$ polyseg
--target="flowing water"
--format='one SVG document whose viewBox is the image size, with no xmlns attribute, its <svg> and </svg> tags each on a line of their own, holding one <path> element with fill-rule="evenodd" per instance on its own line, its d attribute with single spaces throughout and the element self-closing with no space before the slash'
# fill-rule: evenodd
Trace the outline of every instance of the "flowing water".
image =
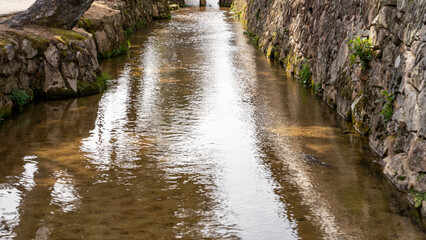
<svg viewBox="0 0 426 240">
<path fill-rule="evenodd" d="M 352 128 L 316 96 L 293 80 L 286 78 L 286 70 L 267 59 L 243 33 L 243 26 L 227 11 L 214 6 L 205 8 L 192 7 L 176 11 L 172 21 L 159 21 L 133 35 L 130 55 L 103 62 L 102 68 L 113 76 L 108 90 L 102 95 L 63 101 L 54 101 L 32 104 L 23 113 L 3 122 L 0 131 L 0 239 L 34 239 L 420 239 L 425 236 L 412 222 L 377 167 L 376 158 L 370 151 L 366 141 L 352 132 Z M 327 165 L 310 162 L 304 154 L 309 154 Z"/>
</svg>

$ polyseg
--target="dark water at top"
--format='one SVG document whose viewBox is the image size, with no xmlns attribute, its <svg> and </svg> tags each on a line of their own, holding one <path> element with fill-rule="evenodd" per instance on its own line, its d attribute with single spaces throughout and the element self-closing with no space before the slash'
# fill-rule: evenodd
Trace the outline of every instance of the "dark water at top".
<svg viewBox="0 0 426 240">
<path fill-rule="evenodd" d="M 0 239 L 37 239 L 422 239 L 422 234 L 408 218 L 401 215 L 389 185 L 375 166 L 375 158 L 362 138 L 349 132 L 350 126 L 308 90 L 287 78 L 283 68 L 267 60 L 243 33 L 243 28 L 228 11 L 212 8 L 188 8 L 175 12 L 173 20 L 159 22 L 133 35 L 130 55 L 104 62 L 102 68 L 113 76 L 109 89 L 102 95 L 78 99 L 34 104 L 23 113 L 3 123 L 0 129 Z M 300 154 L 310 154 L 330 166 L 326 167 L 305 162 Z"/>
</svg>

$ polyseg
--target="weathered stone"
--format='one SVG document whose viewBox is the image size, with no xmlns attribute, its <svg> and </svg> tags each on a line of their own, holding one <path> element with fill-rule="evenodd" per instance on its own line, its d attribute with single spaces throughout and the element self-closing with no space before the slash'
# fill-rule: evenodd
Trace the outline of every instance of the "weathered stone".
<svg viewBox="0 0 426 240">
<path fill-rule="evenodd" d="M 35 74 L 39 68 L 39 66 L 36 60 L 28 60 L 27 65 L 27 73 L 30 74 Z"/>
<path fill-rule="evenodd" d="M 419 107 L 419 111 L 418 130 L 418 135 L 424 138 L 426 138 L 426 80 L 424 81 L 423 82 L 423 88 L 421 92 L 418 97 Z"/>
<path fill-rule="evenodd" d="M 8 61 L 12 61 L 14 59 L 16 52 L 16 47 L 14 45 L 10 44 L 9 44 L 4 47 Z"/>
<path fill-rule="evenodd" d="M 219 5 L 222 7 L 230 7 L 232 5 L 233 1 L 234 0 L 219 0 Z"/>
<path fill-rule="evenodd" d="M 413 186 L 413 188 L 420 192 L 426 192 L 426 178 L 425 176 L 421 176 L 418 174 L 415 175 L 415 176 L 410 179 L 413 179 L 413 184 L 410 186 Z"/>
<path fill-rule="evenodd" d="M 426 140 L 422 140 L 421 138 L 416 138 L 411 141 L 411 143 L 409 155 L 409 166 L 410 170 L 418 172 L 426 172 L 426 150 L 425 152 L 426 146 Z"/>
<path fill-rule="evenodd" d="M 422 201 L 422 203 L 421 212 L 423 216 L 426 216 L 426 201 Z"/>
<path fill-rule="evenodd" d="M 4 95 L 0 92 L 0 121 L 5 117 L 10 115 L 12 111 L 13 102 L 12 102 L 10 98 Z"/>
<path fill-rule="evenodd" d="M 105 53 L 111 50 L 111 43 L 108 39 L 108 37 L 105 31 L 103 30 L 99 31 L 96 31 L 94 35 L 96 40 L 97 46 L 98 51 L 100 54 Z"/>
<path fill-rule="evenodd" d="M 59 67 L 60 51 L 52 44 L 50 44 L 46 51 L 45 50 L 44 54 L 48 63 L 55 68 L 57 68 Z"/>
<path fill-rule="evenodd" d="M 24 39 L 22 43 L 22 45 L 21 49 L 25 52 L 26 56 L 27 59 L 31 59 L 37 55 L 38 53 L 37 49 L 36 49 L 30 41 L 26 39 Z"/>
<path fill-rule="evenodd" d="M 1 92 L 5 94 L 9 94 L 13 89 L 17 89 L 18 87 L 19 80 L 18 76 L 13 75 L 5 78 L 0 78 L 0 86 Z"/>
<path fill-rule="evenodd" d="M 13 60 L 13 61 L 2 64 L 0 70 L 0 75 L 1 75 L 6 77 L 14 75 L 18 73 L 20 69 L 22 64 L 16 60 Z"/>
<path fill-rule="evenodd" d="M 82 15 L 90 6 L 94 0 L 37 0 L 28 10 L 10 18 L 4 21 L 14 27 L 32 24 L 43 25 L 51 27 L 56 27 L 69 29 L 73 28 Z"/>
<path fill-rule="evenodd" d="M 44 93 L 54 94 L 61 89 L 67 88 L 66 87 L 66 86 L 62 76 L 59 70 L 55 68 L 51 69 L 51 68 L 45 61 L 44 66 L 45 78 L 42 85 Z"/>
</svg>

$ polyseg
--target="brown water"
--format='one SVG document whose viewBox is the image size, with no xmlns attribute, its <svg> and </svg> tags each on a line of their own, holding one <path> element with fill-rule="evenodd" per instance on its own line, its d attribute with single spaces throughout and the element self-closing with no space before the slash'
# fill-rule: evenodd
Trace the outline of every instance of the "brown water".
<svg viewBox="0 0 426 240">
<path fill-rule="evenodd" d="M 283 68 L 267 60 L 243 33 L 243 28 L 230 13 L 214 8 L 188 8 L 176 12 L 172 21 L 159 22 L 133 36 L 130 56 L 103 62 L 103 69 L 114 77 L 104 95 L 71 100 L 38 103 L 27 108 L 25 112 L 4 122 L 0 129 L 0 239 L 211 239 L 420 239 L 424 236 L 405 214 L 379 170 L 365 140 L 350 132 L 351 127 L 307 89 L 285 77 L 286 73 Z M 302 160 L 301 153 L 313 155 L 330 167 L 310 164 Z"/>
</svg>

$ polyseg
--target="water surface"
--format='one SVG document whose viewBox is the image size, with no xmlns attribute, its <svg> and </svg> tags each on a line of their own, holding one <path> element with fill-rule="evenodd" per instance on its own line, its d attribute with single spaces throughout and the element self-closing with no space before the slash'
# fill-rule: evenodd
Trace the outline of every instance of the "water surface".
<svg viewBox="0 0 426 240">
<path fill-rule="evenodd" d="M 401 209 L 388 183 L 377 168 L 376 157 L 370 152 L 366 140 L 351 132 L 352 128 L 312 93 L 287 77 L 285 69 L 267 60 L 243 33 L 242 25 L 226 10 L 220 10 L 216 7 L 204 8 L 191 7 L 175 12 L 172 21 L 161 21 L 133 35 L 130 55 L 104 62 L 102 68 L 113 76 L 108 90 L 102 95 L 72 100 L 38 103 L 27 108 L 24 113 L 4 122 L 0 129 L 0 239 L 34 239 L 420 239 L 424 236 Z M 309 154 L 326 163 L 328 167 L 305 162 L 302 154 Z"/>
</svg>

